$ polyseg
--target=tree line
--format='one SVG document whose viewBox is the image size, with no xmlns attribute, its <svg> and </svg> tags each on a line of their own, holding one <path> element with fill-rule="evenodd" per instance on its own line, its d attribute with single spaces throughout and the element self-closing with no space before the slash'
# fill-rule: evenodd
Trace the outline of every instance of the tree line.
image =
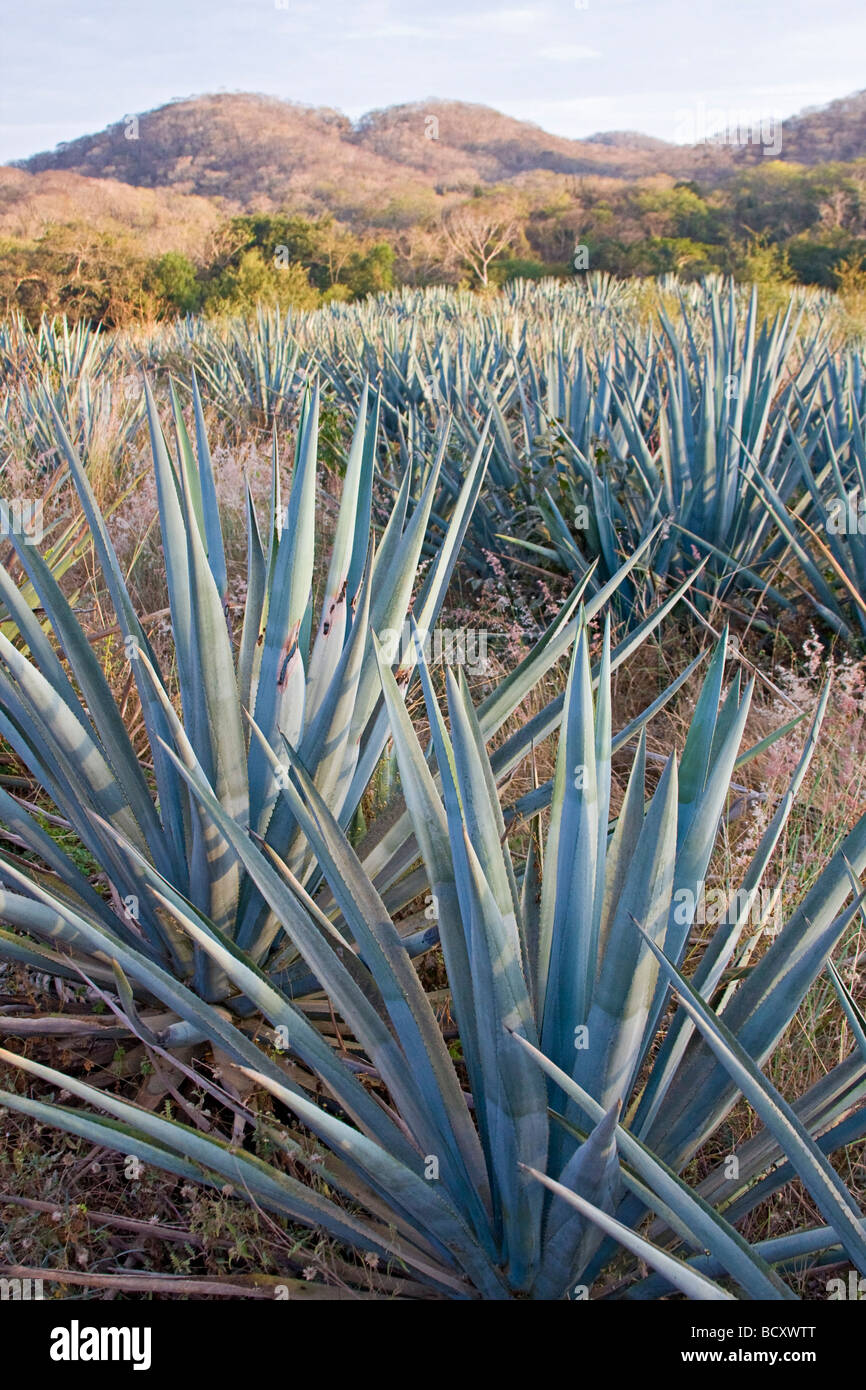
<svg viewBox="0 0 866 1390">
<path fill-rule="evenodd" d="M 662 175 L 632 183 L 610 179 L 565 177 L 541 189 L 479 188 L 449 200 L 442 210 L 423 212 L 392 198 L 371 227 L 348 226 L 327 214 L 262 213 L 226 218 L 206 255 L 196 259 L 176 249 L 147 256 L 133 230 L 80 220 L 46 225 L 35 239 L 0 235 L 0 310 L 19 310 L 33 323 L 45 312 L 113 327 L 190 313 L 237 314 L 261 303 L 306 309 L 337 300 L 353 300 L 401 285 L 452 284 L 485 289 L 515 277 L 566 276 L 599 269 L 623 276 L 654 276 L 672 271 L 689 280 L 716 271 L 742 278 L 838 287 L 845 275 L 866 270 L 866 159 L 811 168 L 775 161 L 749 167 L 720 189 Z"/>
</svg>

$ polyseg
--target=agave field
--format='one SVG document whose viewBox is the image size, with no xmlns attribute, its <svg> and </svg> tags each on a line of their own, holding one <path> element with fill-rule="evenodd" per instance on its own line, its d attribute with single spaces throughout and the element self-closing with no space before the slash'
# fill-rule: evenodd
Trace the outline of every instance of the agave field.
<svg viewBox="0 0 866 1390">
<path fill-rule="evenodd" d="M 225 1283 L 255 1296 L 424 1300 L 790 1300 L 824 1298 L 832 1276 L 866 1276 L 866 977 L 863 973 L 866 707 L 866 359 L 837 335 L 833 295 L 801 290 L 769 317 L 754 290 L 722 281 L 645 283 L 592 276 L 579 283 L 517 282 L 492 295 L 431 288 L 248 321 L 186 320 L 116 336 L 58 323 L 0 325 L 0 492 L 0 1103 L 8 1156 L 0 1170 L 0 1272 L 67 1280 L 80 1296 Z"/>
</svg>

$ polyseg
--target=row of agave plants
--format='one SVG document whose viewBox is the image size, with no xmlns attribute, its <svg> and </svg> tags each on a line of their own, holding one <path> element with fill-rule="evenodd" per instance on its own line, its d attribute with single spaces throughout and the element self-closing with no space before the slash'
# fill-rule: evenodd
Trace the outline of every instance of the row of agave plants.
<svg viewBox="0 0 866 1390">
<path fill-rule="evenodd" d="M 247 596 L 240 631 L 230 628 L 226 552 L 201 399 L 194 381 L 189 425 L 174 398 L 171 448 L 150 390 L 145 396 L 170 609 L 171 666 L 162 668 L 135 606 L 82 461 L 55 408 L 51 424 L 76 491 L 140 705 L 147 749 L 134 746 L 99 649 L 40 548 L 12 536 L 27 592 L 0 566 L 7 631 L 0 634 L 0 734 L 98 868 L 86 875 L 13 788 L 0 790 L 0 815 L 12 849 L 0 849 L 0 951 L 5 959 L 86 988 L 112 1010 L 119 1028 L 210 1090 L 268 1146 L 182 1122 L 6 1048 L 0 1060 L 24 1074 L 0 1104 L 186 1179 L 233 1190 L 257 1206 L 333 1237 L 340 1280 L 390 1296 L 545 1300 L 586 1295 L 615 1265 L 628 1298 L 794 1299 L 789 1272 L 847 1259 L 866 1275 L 866 1222 L 830 1160 L 866 1134 L 866 1023 L 830 959 L 861 910 L 866 818 L 860 820 L 765 951 L 756 953 L 754 909 L 821 733 L 825 689 L 795 772 L 748 865 L 734 915 L 717 925 L 689 979 L 682 970 L 734 770 L 773 740 L 741 752 L 752 689 L 726 673 L 726 634 L 624 729 L 613 728 L 611 678 L 710 568 L 703 556 L 613 643 L 610 611 L 660 538 L 651 529 L 609 577 L 594 559 L 541 639 L 477 706 L 462 678 L 438 682 L 424 650 L 485 491 L 494 445 L 483 431 L 466 460 L 444 521 L 435 517 L 459 422 L 440 421 L 431 451 L 407 466 L 380 534 L 370 520 L 382 400 L 362 385 L 321 603 L 314 609 L 320 397 L 314 384 L 302 393 L 288 506 L 282 504 L 277 443 L 268 507 L 247 498 Z M 763 1071 L 808 991 L 825 972 L 839 993 L 855 1047 L 796 1100 L 782 1098 Z M 754 1244 L 739 1229 L 758 1205 L 795 1178 L 806 1187 L 822 1223 Z M 689 682 L 700 682 L 685 745 L 648 781 L 646 726 Z M 756 1136 L 700 1182 L 685 1179 L 696 1155 L 744 1098 L 761 1123 Z M 440 948 L 460 1047 L 449 1046 L 416 960 Z M 510 804 L 510 777 L 546 738 L 557 740 L 553 781 Z M 388 756 L 399 774 L 378 816 L 365 795 Z M 612 814 L 612 759 L 634 750 L 623 805 Z M 545 675 L 568 658 L 566 690 L 544 703 Z M 214 1052 L 222 1085 L 190 1064 L 190 1050 Z M 380 639 L 410 623 L 414 640 L 395 656 Z M 603 651 L 591 661 L 589 623 L 605 617 Z M 540 708 L 523 725 L 511 718 L 530 694 Z M 420 739 L 408 698 L 423 701 L 427 733 Z"/>
<path fill-rule="evenodd" d="M 826 296 L 794 296 L 772 323 L 760 318 L 758 295 L 715 280 L 699 289 L 661 284 L 656 323 L 641 327 L 633 286 L 597 284 L 581 293 L 551 283 L 540 292 L 526 285 L 478 327 L 459 319 L 452 333 L 442 333 L 440 305 L 426 318 L 414 305 L 403 319 L 382 300 L 346 331 L 346 313 L 305 351 L 303 334 L 294 333 L 296 372 L 314 359 L 330 377 L 335 392 L 353 407 L 368 375 L 382 382 L 384 424 L 401 444 L 401 455 L 426 452 L 442 412 L 453 413 L 456 423 L 453 471 L 442 483 L 446 496 L 455 490 L 463 452 L 474 447 L 490 421 L 493 439 L 488 485 L 476 511 L 472 531 L 478 569 L 483 572 L 486 552 L 505 552 L 580 578 L 597 561 L 596 583 L 610 578 L 626 556 L 662 523 L 662 530 L 638 578 L 623 587 L 619 600 L 626 612 L 643 613 L 702 556 L 709 561 L 695 601 L 702 608 L 723 597 L 756 618 L 791 607 L 807 592 L 818 616 L 848 640 L 866 635 L 866 611 L 861 598 L 866 562 L 862 536 L 866 528 L 866 388 L 862 352 L 834 352 L 820 311 Z M 232 337 L 222 351 L 236 360 L 243 352 Z"/>
<path fill-rule="evenodd" d="M 226 325 L 190 318 L 147 337 L 104 340 L 85 328 L 43 324 L 36 334 L 12 323 L 0 333 L 6 388 L 0 392 L 0 458 L 25 455 L 37 464 L 58 459 L 48 405 L 57 410 L 83 458 L 108 429 L 118 466 L 142 422 L 140 368 L 156 372 L 193 362 L 207 395 L 228 420 L 293 423 L 310 372 L 318 372 L 330 403 L 348 419 L 357 411 L 367 380 L 378 386 L 383 437 L 377 468 L 395 484 L 412 467 L 418 501 L 445 416 L 454 420 L 431 510 L 436 520 L 451 514 L 466 464 L 488 429 L 492 445 L 484 485 L 466 537 L 463 561 L 484 576 L 492 552 L 577 580 L 587 577 L 593 594 L 652 533 L 646 559 L 616 594 L 617 614 L 637 621 L 702 558 L 708 562 L 692 600 L 704 612 L 719 598 L 761 627 L 805 600 L 820 620 L 848 640 L 866 638 L 866 382 L 862 351 L 835 349 L 830 332 L 832 295 L 799 290 L 772 323 L 761 319 L 757 293 L 717 278 L 686 286 L 669 277 L 655 285 L 656 312 L 646 320 L 647 288 L 597 275 L 577 283 L 521 282 L 486 302 L 463 290 L 416 290 L 305 314 L 265 314 Z"/>
</svg>

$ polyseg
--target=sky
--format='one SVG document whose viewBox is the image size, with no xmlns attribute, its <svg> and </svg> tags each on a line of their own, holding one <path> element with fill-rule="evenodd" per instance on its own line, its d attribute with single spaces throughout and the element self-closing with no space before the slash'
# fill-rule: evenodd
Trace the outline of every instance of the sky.
<svg viewBox="0 0 866 1390">
<path fill-rule="evenodd" d="M 781 120 L 807 106 L 820 105 L 866 86 L 866 5 L 863 0 L 632 0 L 509 0 L 495 7 L 489 0 L 73 0 L 6 0 L 0 33 L 0 163 L 28 156 L 176 98 L 221 91 L 251 91 L 340 110 L 354 119 L 371 109 L 436 97 L 481 103 L 564 136 L 579 137 L 605 130 L 636 130 L 668 140 L 700 140 L 736 120 Z"/>
</svg>

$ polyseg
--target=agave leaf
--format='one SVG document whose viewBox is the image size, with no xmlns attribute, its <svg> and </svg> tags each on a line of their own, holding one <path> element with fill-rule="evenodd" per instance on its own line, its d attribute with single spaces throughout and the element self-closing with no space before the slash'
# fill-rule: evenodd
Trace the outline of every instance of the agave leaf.
<svg viewBox="0 0 866 1390">
<path fill-rule="evenodd" d="M 103 749 L 147 841 L 151 853 L 165 872 L 175 863 L 166 846 L 166 838 L 150 792 L 107 681 L 92 648 L 50 569 L 35 547 L 23 545 L 18 551 L 19 559 L 31 578 L 41 606 L 48 616 L 81 692 Z M 41 644 L 31 625 L 19 613 L 19 627 L 28 642 L 33 659 L 85 728 L 89 728 L 79 701 L 45 638 Z M 0 585 L 6 598 L 6 572 L 0 569 Z"/>
<path fill-rule="evenodd" d="M 732 1203 L 725 1213 L 730 1219 L 737 1222 L 796 1178 L 796 1167 L 789 1161 L 783 1160 L 759 1181 L 754 1181 L 743 1197 Z M 828 1156 L 843 1150 L 849 1145 L 858 1143 L 866 1134 L 866 1116 L 861 1109 L 834 1125 L 815 1140 L 821 1153 Z M 779 1156 L 782 1151 L 775 1141 L 772 1148 Z"/>
<path fill-rule="evenodd" d="M 0 940 L 5 958 L 12 960 L 42 973 L 80 983 L 81 972 L 69 963 L 69 956 L 41 947 L 27 938 L 0 928 Z M 111 985 L 111 972 L 95 963 L 88 962 L 88 974 L 90 978 Z M 6 895 L 3 901 L 7 901 L 10 895 Z"/>
<path fill-rule="evenodd" d="M 149 384 L 145 383 L 145 395 L 154 464 L 166 574 L 176 652 L 177 667 L 185 720 L 194 744 L 204 748 L 208 729 L 201 729 L 200 690 L 200 674 L 195 665 L 196 652 L 193 642 L 193 620 L 186 521 L 182 507 L 180 485 L 170 457 Z"/>
<path fill-rule="evenodd" d="M 436 1269 L 390 1232 L 359 1219 L 309 1187 L 256 1158 L 198 1130 L 137 1107 L 19 1055 L 0 1049 L 0 1058 L 53 1085 L 63 1088 L 116 1117 L 115 1121 L 62 1107 L 33 1101 L 13 1093 L 2 1092 L 4 1104 L 124 1154 L 134 1154 L 144 1162 L 208 1186 L 219 1186 L 213 1173 L 247 1191 L 266 1206 L 314 1228 L 323 1227 L 335 1237 L 387 1259 L 396 1258 L 414 1267 L 420 1276 L 429 1279 Z"/>
<path fill-rule="evenodd" d="M 204 413 L 196 373 L 192 368 L 192 393 L 198 465 L 198 469 L 191 470 L 192 476 L 198 478 L 203 516 L 203 535 L 209 564 L 217 591 L 225 608 L 228 592 L 228 584 L 222 531 L 211 456 L 204 419 Z"/>
<path fill-rule="evenodd" d="M 305 730 L 299 751 L 300 762 L 310 769 L 318 793 L 328 805 L 338 810 L 343 804 L 347 785 L 357 754 L 349 748 L 353 712 L 365 653 L 372 575 L 369 566 L 358 599 L 356 620 L 332 674 L 327 693 Z M 301 832 L 291 838 L 296 822 L 286 798 L 278 799 L 268 829 L 266 843 L 276 846 L 289 845 L 286 861 L 303 880 L 316 862 Z M 243 939 L 244 923 L 238 939 Z"/>
<path fill-rule="evenodd" d="M 854 1107 L 854 1115 L 864 1113 L 856 1109 L 866 1093 L 866 1064 L 856 1050 L 821 1078 L 791 1104 L 825 1153 L 830 1153 L 836 1146 L 835 1132 L 844 1133 L 836 1121 Z M 718 1205 L 734 1199 L 729 1208 L 733 1220 L 739 1219 L 736 1213 L 751 1210 L 751 1193 L 762 1185 L 754 1180 L 762 1174 L 772 1169 L 771 1178 L 784 1168 L 784 1155 L 776 1140 L 769 1131 L 763 1129 L 738 1148 L 740 1178 L 736 1179 L 727 1178 L 723 1164 L 711 1171 L 698 1187 L 701 1193 Z"/>
<path fill-rule="evenodd" d="M 615 1131 L 616 1146 L 624 1161 L 642 1177 L 653 1193 L 672 1209 L 691 1232 L 695 1245 L 713 1248 L 724 1269 L 731 1274 L 752 1297 L 761 1299 L 794 1298 L 793 1294 L 741 1235 L 704 1200 L 625 1128 L 618 1124 Z M 596 1125 L 602 1122 L 605 1112 L 595 1099 L 576 1082 L 552 1063 L 547 1057 L 518 1035 L 519 1043 L 535 1060 L 538 1065 L 578 1108 L 588 1114 Z M 622 1170 L 622 1177 L 627 1186 L 632 1182 L 628 1168 Z"/>
<path fill-rule="evenodd" d="M 369 528 L 369 510 L 364 514 L 359 507 L 364 489 L 364 466 L 370 455 L 366 442 L 369 383 L 365 382 L 347 464 L 340 507 L 318 630 L 311 655 L 307 677 L 307 722 L 311 721 L 327 691 L 350 627 L 352 594 L 347 590 L 354 549 L 360 545 L 362 553 L 366 553 Z"/>
<path fill-rule="evenodd" d="M 603 1239 L 603 1233 L 576 1210 L 569 1211 L 555 1198 L 550 1204 L 545 1223 L 543 1261 L 533 1289 L 533 1296 L 543 1301 L 561 1297 L 575 1284 Z M 615 1212 L 620 1185 L 615 1134 L 621 1105 L 616 1102 L 570 1159 L 559 1179 L 560 1186 L 576 1193 L 611 1217 Z"/>
<path fill-rule="evenodd" d="M 317 388 L 311 399 L 306 396 L 300 420 L 291 495 L 285 523 L 276 551 L 272 578 L 268 586 L 271 599 L 266 622 L 255 704 L 255 720 L 272 748 L 281 730 L 294 746 L 303 728 L 306 680 L 300 646 L 301 627 L 311 590 L 315 528 L 315 481 L 319 400 Z M 253 739 L 249 753 L 249 796 L 253 825 L 264 834 L 278 792 L 260 745 Z"/>
<path fill-rule="evenodd" d="M 572 1207 L 588 1220 L 598 1225 L 603 1234 L 614 1237 L 618 1243 L 664 1275 L 673 1286 L 692 1299 L 721 1301 L 730 1300 L 733 1296 L 686 1264 L 658 1249 L 602 1210 L 542 1172 L 529 1168 L 530 1175 L 567 1205 Z"/>
<path fill-rule="evenodd" d="M 654 941 L 664 942 L 674 877 L 677 774 L 675 759 L 669 759 L 645 818 L 607 935 L 586 1025 L 589 1046 L 579 1052 L 574 1046 L 573 1073 L 605 1109 L 630 1091 L 640 1054 L 640 1047 L 652 1003 L 658 971 L 652 958 L 635 943 L 634 920 L 641 920 Z"/>
<path fill-rule="evenodd" d="M 533 671 L 533 677 L 514 704 L 503 711 L 501 693 L 507 687 L 510 698 L 515 693 L 509 685 L 509 677 L 478 709 L 479 722 L 488 741 L 519 704 L 526 692 L 568 649 L 577 632 L 574 620 L 555 635 L 557 639 L 545 648 L 542 661 L 540 654 L 531 653 L 525 664 L 524 679 Z M 559 695 L 500 745 L 491 761 L 498 782 L 514 769 L 533 745 L 537 745 L 559 726 L 565 695 Z M 615 671 L 652 633 L 680 600 L 699 572 L 700 568 L 674 589 L 664 603 L 625 637 L 611 653 L 610 672 Z M 587 622 L 591 619 L 596 600 L 591 600 L 584 609 Z M 502 721 L 494 724 L 493 710 L 497 719 Z"/>
<path fill-rule="evenodd" d="M 49 752 L 59 770 L 73 785 L 79 784 L 82 804 L 89 802 L 122 829 L 133 842 L 144 845 L 141 831 L 123 795 L 122 790 L 91 729 L 85 726 L 40 671 L 0 633 L 0 688 L 4 693 L 7 709 L 16 713 L 16 722 L 23 736 L 15 739 L 14 744 L 26 759 L 26 741 Z"/>
<path fill-rule="evenodd" d="M 680 973 L 644 931 L 638 928 L 656 958 L 675 986 L 682 1004 L 714 1053 L 769 1129 L 775 1134 L 822 1213 L 837 1232 L 844 1247 L 861 1272 L 866 1272 L 866 1236 L 862 1228 L 863 1217 L 846 1188 L 791 1107 L 779 1094 L 721 1019 L 714 1015 L 691 989 Z"/>
<path fill-rule="evenodd" d="M 843 1009 L 855 1041 L 862 1054 L 866 1059 L 866 1019 L 841 977 L 833 962 L 828 957 L 827 964 L 827 971 Z"/>
<path fill-rule="evenodd" d="M 483 1296 L 494 1300 L 509 1296 L 500 1275 L 484 1254 L 473 1233 L 435 1182 L 425 1181 L 423 1174 L 424 1162 L 419 1153 L 415 1169 L 399 1163 L 386 1151 L 346 1124 L 296 1092 L 270 1078 L 251 1073 L 254 1079 L 259 1080 L 304 1122 L 315 1126 L 328 1143 L 381 1190 L 389 1193 L 392 1201 L 412 1216 L 418 1227 L 430 1235 L 443 1251 L 458 1256 Z"/>
<path fill-rule="evenodd" d="M 697 812 L 698 802 L 706 782 L 721 696 L 728 632 L 726 626 L 712 656 L 691 721 L 680 764 L 680 774 L 678 820 L 678 843 L 682 842 Z"/>
<path fill-rule="evenodd" d="M 359 1126 L 404 1163 L 415 1162 L 417 1150 L 340 1059 L 337 1053 L 309 1021 L 303 1011 L 286 998 L 252 961 L 155 873 L 149 869 L 150 882 L 156 897 L 177 922 L 261 1011 L 275 1027 L 282 1030 L 283 1050 L 295 1053 L 322 1079 Z"/>
<path fill-rule="evenodd" d="M 239 698 L 242 710 L 249 708 L 253 704 L 254 682 L 260 657 L 259 637 L 263 627 L 267 589 L 267 564 L 249 483 L 246 483 L 247 549 L 247 590 L 237 673 Z"/>
<path fill-rule="evenodd" d="M 575 1027 L 586 1022 L 589 1010 L 595 962 L 591 955 L 598 859 L 604 855 L 604 844 L 599 846 L 599 797 L 596 769 L 595 736 L 587 631 L 583 626 L 576 644 L 566 693 L 564 734 L 559 741 L 546 859 L 547 872 L 542 887 L 540 951 L 538 967 L 539 997 L 543 1011 L 542 1046 L 560 1066 L 574 1050 Z M 553 991 L 549 987 L 548 980 L 556 981 Z"/>
<path fill-rule="evenodd" d="M 866 816 L 855 827 L 765 953 L 744 979 L 725 1009 L 725 1026 L 759 1066 L 769 1055 L 856 909 L 836 916 L 850 891 L 849 864 L 859 874 L 866 865 Z M 734 1093 L 723 1068 L 715 1066 L 707 1044 L 692 1040 L 678 1069 L 676 1087 L 671 1088 L 652 1125 L 646 1131 L 647 1142 L 675 1166 L 680 1166 L 719 1121 Z"/>
<path fill-rule="evenodd" d="M 418 1079 L 406 1066 L 402 1048 L 383 1020 L 384 1004 L 378 1002 L 378 990 L 368 996 L 362 991 L 331 943 L 324 938 L 300 907 L 275 868 L 267 862 L 240 828 L 227 816 L 198 771 L 186 768 L 178 757 L 177 765 L 206 810 L 247 868 L 251 877 L 358 1039 L 363 1045 L 413 1131 L 422 1136 L 430 1130 L 429 1099 L 423 1096 Z M 297 796 L 296 814 L 300 820 L 304 815 L 303 800 Z M 311 816 L 307 823 L 313 834 L 313 820 Z M 286 785 L 285 792 L 291 796 L 291 785 Z M 266 743 L 259 730 L 263 750 Z"/>
<path fill-rule="evenodd" d="M 307 810 L 296 799 L 297 811 L 364 961 L 378 985 L 415 1083 L 427 1103 L 424 1130 L 432 1119 L 435 1127 L 430 1133 L 428 1152 L 439 1155 L 440 1169 L 446 1169 L 446 1155 L 461 1175 L 463 1191 L 485 1187 L 480 1147 L 452 1063 L 416 973 L 388 913 L 300 763 L 289 755 Z"/>
<path fill-rule="evenodd" d="M 737 701 L 737 686 L 735 682 L 714 726 L 705 783 L 696 803 L 694 814 L 685 820 L 686 828 L 681 840 L 679 834 L 682 823 L 678 823 L 678 845 L 674 878 L 673 901 L 677 902 L 685 891 L 688 902 L 697 903 L 703 889 L 705 879 L 750 706 L 753 684 L 749 685 L 741 702 Z M 672 911 L 664 943 L 672 958 L 679 964 L 684 956 L 693 913 Z M 660 980 L 644 1037 L 644 1046 L 648 1048 L 663 1008 L 666 988 Z"/>
<path fill-rule="evenodd" d="M 414 606 L 415 620 L 422 633 L 428 633 L 439 612 L 450 582 L 456 562 L 468 528 L 473 517 L 485 478 L 489 459 L 489 451 L 485 453 L 487 430 L 486 425 L 475 451 L 470 461 L 450 518 L 442 544 L 425 578 Z M 411 661 L 414 651 L 414 643 L 407 654 Z"/>
<path fill-rule="evenodd" d="M 384 662 L 380 662 L 382 689 L 408 810 L 427 873 L 431 891 L 429 910 L 437 923 L 465 1058 L 473 1081 L 473 1100 L 489 1162 L 490 1146 L 483 1095 L 484 1082 L 480 1059 L 479 1016 L 476 1006 L 474 982 L 470 966 L 470 951 L 458 897 L 456 876 L 464 857 L 453 858 L 450 840 L 450 824 L 458 825 L 456 789 L 453 776 L 444 778 L 445 805 L 454 808 L 449 822 L 394 678 Z M 423 650 L 418 651 L 418 660 L 439 766 L 449 768 L 454 762 L 442 717 L 432 691 Z"/>
<path fill-rule="evenodd" d="M 490 1147 L 502 1216 L 511 1283 L 520 1290 L 532 1284 L 540 1251 L 542 1199 L 521 1174 L 527 1159 L 546 1164 L 548 1135 L 546 1094 L 542 1080 L 513 1040 L 517 1029 L 532 1042 L 536 1033 L 514 938 L 506 927 L 468 836 L 464 834 L 469 886 L 467 908 L 470 914 L 473 976 L 480 1014 L 479 1039 Z"/>
<path fill-rule="evenodd" d="M 77 954 L 67 954 L 66 960 L 76 978 L 80 979 L 82 956 L 91 956 L 94 951 L 93 939 L 80 931 L 80 920 L 85 920 L 83 914 L 70 918 L 62 899 L 50 897 L 46 894 L 35 900 L 29 881 L 3 856 L 0 862 L 3 866 L 4 876 L 28 893 L 16 893 L 4 888 L 0 892 L 4 921 L 11 927 L 57 943 Z M 141 952 L 145 958 L 152 958 L 154 953 L 146 941 L 136 940 L 135 936 L 121 925 L 116 929 L 118 940 Z M 32 950 L 32 943 L 22 941 L 22 945 Z"/>
<path fill-rule="evenodd" d="M 197 528 L 187 527 L 189 554 L 188 565 L 192 627 L 192 666 L 197 672 L 201 688 L 193 727 L 198 735 L 197 754 L 222 805 L 234 819 L 247 819 L 249 807 L 246 773 L 247 753 L 241 720 L 233 654 L 222 603 Z M 225 854 L 218 837 L 209 833 L 211 827 L 202 827 L 202 834 L 196 838 L 191 869 L 192 897 L 208 904 L 208 914 L 220 928 L 230 928 L 236 916 L 240 877 L 236 861 Z M 188 508 L 193 504 L 185 476 L 182 483 Z"/>
<path fill-rule="evenodd" d="M 522 938 L 518 893 L 509 851 L 505 839 L 505 827 L 495 783 L 472 701 L 462 671 L 458 684 L 449 669 L 446 674 L 454 770 L 467 834 L 479 859 L 480 867 L 495 898 L 505 930 L 511 937 L 511 945 L 523 962 L 526 958 L 525 942 Z"/>
<path fill-rule="evenodd" d="M 830 686 L 828 681 L 823 689 L 803 751 L 788 788 L 760 842 L 743 882 L 739 909 L 729 931 L 718 930 L 704 952 L 693 977 L 693 985 L 705 999 L 711 998 L 747 921 L 761 881 L 781 836 L 815 749 L 829 699 Z M 655 1063 L 652 1076 L 637 1111 L 636 1124 L 641 1134 L 647 1133 L 662 1103 L 693 1032 L 688 1016 L 684 1014 L 675 1019 L 666 1034 Z"/>
<path fill-rule="evenodd" d="M 91 913 L 108 924 L 113 918 L 104 899 L 95 891 L 90 882 L 52 836 L 45 831 L 28 811 L 0 786 L 0 825 L 25 841 L 29 849 L 40 858 L 81 901 Z"/>
</svg>

